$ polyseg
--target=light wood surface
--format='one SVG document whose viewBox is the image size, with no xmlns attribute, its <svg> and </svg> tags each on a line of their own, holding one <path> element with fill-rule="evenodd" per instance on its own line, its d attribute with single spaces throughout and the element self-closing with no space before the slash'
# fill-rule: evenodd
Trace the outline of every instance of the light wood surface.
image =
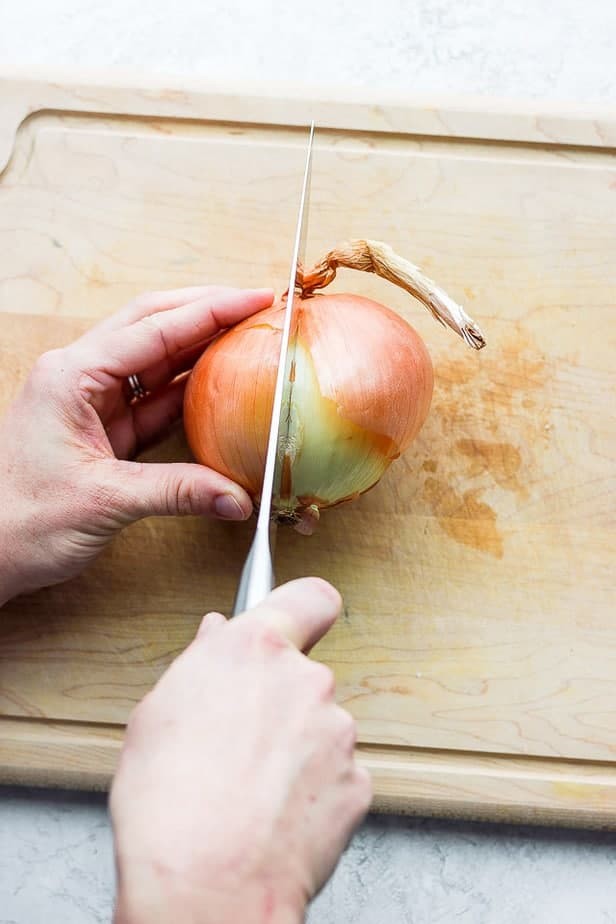
<svg viewBox="0 0 616 924">
<path fill-rule="evenodd" d="M 142 290 L 210 281 L 285 286 L 308 120 L 314 116 L 319 127 L 314 161 L 309 261 L 344 238 L 367 237 L 385 240 L 436 278 L 477 320 L 489 341 L 485 351 L 475 355 L 403 293 L 372 277 L 341 271 L 334 288 L 370 295 L 400 311 L 420 330 L 435 361 L 434 409 L 418 440 L 374 490 L 351 506 L 327 512 L 312 539 L 290 532 L 279 538 L 277 568 L 280 580 L 315 572 L 337 583 L 345 597 L 345 615 L 315 653 L 335 669 L 339 698 L 359 720 L 361 758 L 374 774 L 377 806 L 404 811 L 616 827 L 616 610 L 614 594 L 616 417 L 616 120 L 562 113 L 509 113 L 241 94 L 5 81 L 0 87 L 0 250 L 0 405 L 5 406 L 41 350 L 64 343 Z M 109 782 L 128 712 L 192 636 L 203 610 L 230 607 L 251 526 L 149 519 L 125 531 L 92 569 L 72 583 L 17 600 L 0 612 L 0 778 L 54 785 L 103 786 Z M 179 429 L 151 458 L 188 458 Z"/>
</svg>

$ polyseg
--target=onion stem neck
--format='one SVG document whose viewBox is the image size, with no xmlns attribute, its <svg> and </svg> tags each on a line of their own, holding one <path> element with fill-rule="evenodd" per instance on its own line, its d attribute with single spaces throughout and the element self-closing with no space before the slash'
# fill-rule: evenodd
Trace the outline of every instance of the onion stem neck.
<svg viewBox="0 0 616 924">
<path fill-rule="evenodd" d="M 330 251 L 322 260 L 306 271 L 302 267 L 298 267 L 297 281 L 303 298 L 311 297 L 317 289 L 323 289 L 333 281 L 339 267 L 374 273 L 407 291 L 422 303 L 437 321 L 453 330 L 472 348 L 478 350 L 484 347 L 486 342 L 482 332 L 474 320 L 442 289 L 415 265 L 399 255 L 387 243 L 371 240 L 353 240 L 342 244 Z"/>
</svg>

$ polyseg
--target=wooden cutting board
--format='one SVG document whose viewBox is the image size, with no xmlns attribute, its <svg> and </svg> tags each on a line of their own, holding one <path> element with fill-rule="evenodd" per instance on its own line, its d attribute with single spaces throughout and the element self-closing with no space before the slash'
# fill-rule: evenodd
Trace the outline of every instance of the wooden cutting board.
<svg viewBox="0 0 616 924">
<path fill-rule="evenodd" d="M 368 276 L 341 272 L 335 286 L 384 300 L 414 323 L 428 343 L 437 370 L 433 410 L 420 438 L 375 489 L 353 505 L 328 512 L 311 540 L 290 532 L 279 538 L 277 568 L 281 580 L 315 572 L 334 582 L 345 595 L 345 615 L 315 653 L 336 670 L 339 700 L 358 718 L 361 758 L 374 774 L 377 807 L 414 812 L 616 826 L 616 614 L 614 582 L 616 539 L 616 120 L 580 114 L 465 110 L 394 103 L 269 95 L 25 82 L 15 79 L 0 84 L 0 403 L 5 407 L 40 351 L 63 343 L 143 290 L 207 282 L 285 286 L 309 118 L 317 119 L 309 260 L 349 236 L 383 239 L 425 269 L 468 308 L 487 334 L 488 348 L 476 355 L 402 292 Z M 205 609 L 229 609 L 252 528 L 195 520 L 148 520 L 128 529 L 81 579 L 10 603 L 0 614 L 0 779 L 88 787 L 109 783 L 129 710 L 191 638 Z M 149 458 L 188 458 L 180 431 Z"/>
</svg>

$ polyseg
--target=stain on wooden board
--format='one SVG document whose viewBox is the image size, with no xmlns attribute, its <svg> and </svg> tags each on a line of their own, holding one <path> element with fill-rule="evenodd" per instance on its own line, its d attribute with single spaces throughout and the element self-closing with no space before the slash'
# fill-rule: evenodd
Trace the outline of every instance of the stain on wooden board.
<svg viewBox="0 0 616 924">
<path fill-rule="evenodd" d="M 444 532 L 458 543 L 497 558 L 504 555 L 505 539 L 499 524 L 498 506 L 491 503 L 484 495 L 500 490 L 516 496 L 521 503 L 530 497 L 536 449 L 550 438 L 550 409 L 545 400 L 551 374 L 550 362 L 525 328 L 516 324 L 502 339 L 496 338 L 480 356 L 460 354 L 435 361 L 435 390 L 432 408 L 421 438 L 428 451 L 431 444 L 438 448 L 438 458 L 425 458 L 415 476 L 420 483 L 418 498 L 437 519 Z"/>
<path fill-rule="evenodd" d="M 491 475 L 499 486 L 518 493 L 523 497 L 528 496 L 528 488 L 518 479 L 518 474 L 522 465 L 521 451 L 515 446 L 505 442 L 492 442 L 480 439 L 463 439 L 456 442 L 456 449 L 469 460 L 467 475 L 473 477 L 486 471 Z"/>
<path fill-rule="evenodd" d="M 503 557 L 503 539 L 497 528 L 497 514 L 487 503 L 480 501 L 479 490 L 470 490 L 460 494 L 444 482 L 430 476 L 424 483 L 423 495 L 436 515 L 440 524 L 447 534 L 457 541 L 499 558 Z"/>
</svg>

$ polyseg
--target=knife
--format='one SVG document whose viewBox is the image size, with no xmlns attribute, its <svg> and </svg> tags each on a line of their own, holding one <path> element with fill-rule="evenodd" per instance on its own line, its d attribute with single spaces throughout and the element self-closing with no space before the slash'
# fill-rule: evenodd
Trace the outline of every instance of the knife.
<svg viewBox="0 0 616 924">
<path fill-rule="evenodd" d="M 297 281 L 298 266 L 303 266 L 308 224 L 308 210 L 311 176 L 312 153 L 314 134 L 314 121 L 310 128 L 301 195 L 295 233 L 283 327 L 267 448 L 262 490 L 255 534 L 243 567 L 232 612 L 233 616 L 255 606 L 263 600 L 276 584 L 273 566 L 273 551 L 276 533 L 276 523 L 271 517 L 273 499 L 276 485 L 280 486 L 281 470 L 278 449 L 281 437 L 285 436 L 281 422 L 284 415 L 288 436 L 289 422 L 289 413 L 284 401 L 285 387 L 290 380 L 294 357 L 295 344 L 290 345 L 290 337 L 294 299 Z M 290 399 L 290 390 L 287 390 L 287 405 Z"/>
</svg>

